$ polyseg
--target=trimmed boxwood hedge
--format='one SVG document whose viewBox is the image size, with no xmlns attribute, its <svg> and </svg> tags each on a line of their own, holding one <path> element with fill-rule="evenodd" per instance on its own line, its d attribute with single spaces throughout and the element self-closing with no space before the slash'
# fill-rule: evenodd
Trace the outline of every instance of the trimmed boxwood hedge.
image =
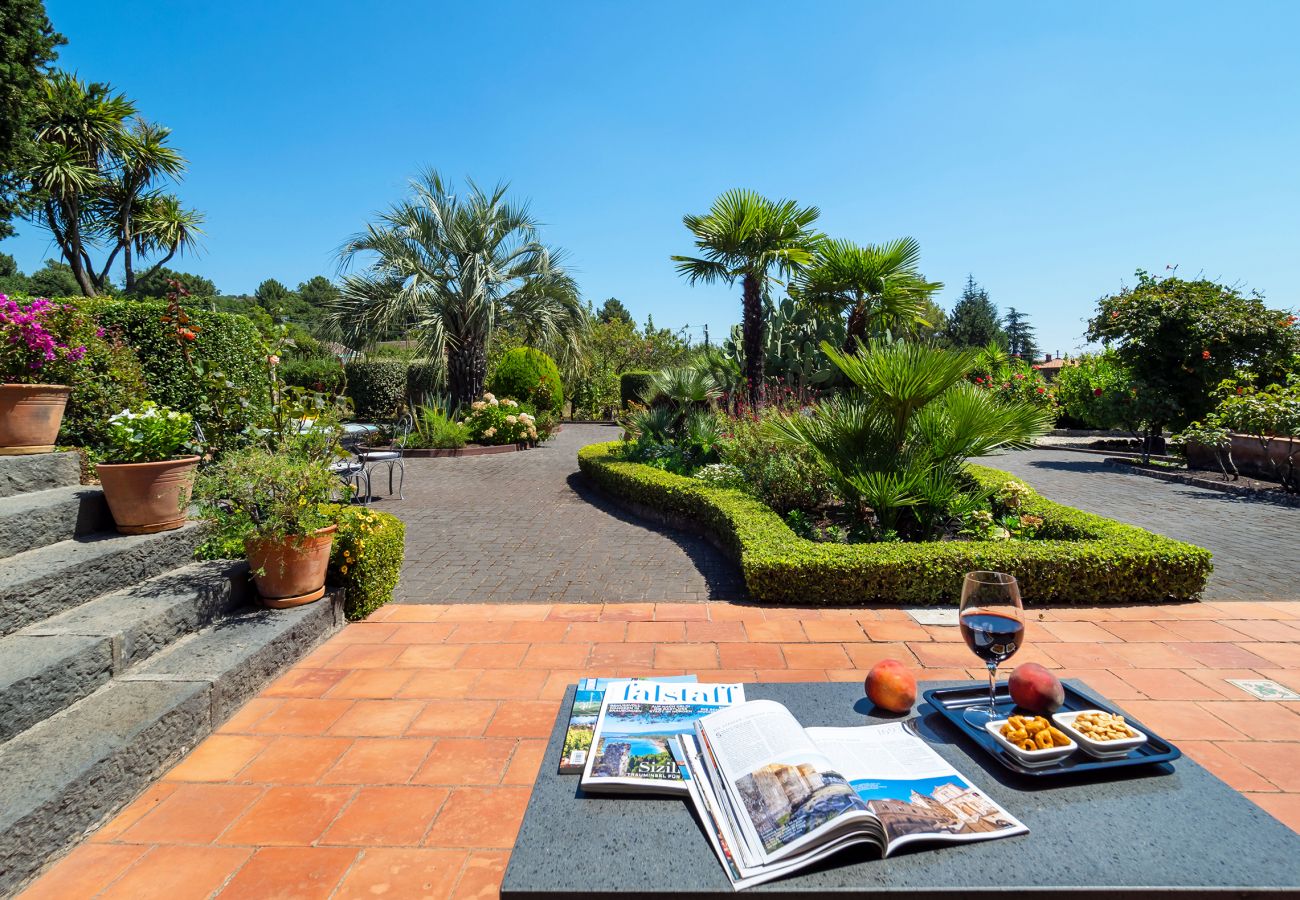
<svg viewBox="0 0 1300 900">
<path fill-rule="evenodd" d="M 771 508 L 740 491 L 719 488 L 620 458 L 621 442 L 585 446 L 578 454 L 581 471 L 608 494 L 679 521 L 685 520 L 700 527 L 739 563 L 751 596 L 771 603 L 846 604 L 886 603 L 899 605 L 956 604 L 963 574 L 975 570 L 1001 571 L 1016 575 L 1027 603 L 1101 603 L 1195 598 L 1204 588 L 1213 565 L 1207 550 L 1053 502 L 1031 493 L 1022 509 L 1045 520 L 1039 538 L 1031 541 L 846 544 L 818 543 L 799 538 Z M 984 484 L 995 485 L 1021 480 L 997 470 L 971 465 L 971 475 Z"/>
<path fill-rule="evenodd" d="M 408 372 L 408 363 L 402 360 L 380 360 L 371 361 L 356 361 L 347 363 L 345 367 L 347 394 L 352 401 L 356 418 L 367 421 L 386 421 L 394 419 L 406 401 Z"/>
<path fill-rule="evenodd" d="M 344 587 L 346 616 L 351 621 L 363 619 L 371 612 L 390 601 L 399 579 L 404 557 L 405 524 L 392 514 L 375 511 L 365 506 L 337 505 L 331 508 L 331 514 L 338 526 L 332 550 L 327 577 L 327 583 Z"/>
</svg>

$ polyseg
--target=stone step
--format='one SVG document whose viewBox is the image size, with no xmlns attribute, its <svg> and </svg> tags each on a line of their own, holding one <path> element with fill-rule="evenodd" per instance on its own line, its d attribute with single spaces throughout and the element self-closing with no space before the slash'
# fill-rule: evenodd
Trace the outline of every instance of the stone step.
<svg viewBox="0 0 1300 900">
<path fill-rule="evenodd" d="M 114 524 L 101 490 L 90 486 L 73 485 L 0 498 L 0 559 L 61 541 L 68 540 L 95 532 L 114 529 Z"/>
<path fill-rule="evenodd" d="M 101 533 L 51 544 L 0 560 L 0 636 L 9 634 L 69 610 L 103 594 L 114 592 L 190 562 L 200 534 L 196 524 L 190 523 L 180 529 L 149 535 L 125 535 Z"/>
<path fill-rule="evenodd" d="M 80 484 L 81 469 L 80 454 L 72 451 L 18 456 L 0 456 L 0 497 L 5 497 Z"/>
<path fill-rule="evenodd" d="M 218 622 L 172 646 L 59 713 L 0 745 L 0 897 L 15 893 L 45 866 L 69 850 L 83 835 L 109 819 L 177 761 L 271 679 L 339 627 L 343 620 L 342 592 L 334 592 L 318 603 L 282 611 L 248 610 Z"/>
<path fill-rule="evenodd" d="M 113 594 L 106 595 L 0 639 L 0 744 L 54 714 L 170 644 L 208 624 L 248 601 L 247 564 L 220 561 L 192 564 Z"/>
</svg>

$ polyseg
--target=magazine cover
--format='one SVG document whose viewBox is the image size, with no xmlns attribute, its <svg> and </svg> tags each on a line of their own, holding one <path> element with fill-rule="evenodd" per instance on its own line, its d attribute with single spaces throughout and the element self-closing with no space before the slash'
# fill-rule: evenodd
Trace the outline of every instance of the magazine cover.
<svg viewBox="0 0 1300 900">
<path fill-rule="evenodd" d="M 695 722 L 707 715 L 745 700 L 742 684 L 711 684 L 703 685 L 653 681 L 627 681 L 612 684 L 606 689 L 584 769 L 582 784 L 585 789 L 631 792 L 687 793 L 678 765 L 669 746 L 677 735 L 693 732 Z"/>
<path fill-rule="evenodd" d="M 558 770 L 562 774 L 579 774 L 583 771 L 591 744 L 593 734 L 605 691 L 609 684 L 629 680 L 625 678 L 584 678 L 578 683 Z M 694 683 L 698 680 L 696 675 L 658 677 L 654 680 L 670 683 Z M 629 679 L 637 682 L 641 678 Z"/>
</svg>

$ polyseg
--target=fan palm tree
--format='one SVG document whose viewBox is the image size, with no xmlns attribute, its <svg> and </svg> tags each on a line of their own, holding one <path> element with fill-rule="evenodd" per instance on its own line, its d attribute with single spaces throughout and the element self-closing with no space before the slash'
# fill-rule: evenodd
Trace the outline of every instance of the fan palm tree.
<svg viewBox="0 0 1300 900">
<path fill-rule="evenodd" d="M 826 240 L 819 246 L 813 263 L 798 279 L 793 292 L 798 297 L 841 315 L 847 312 L 845 351 L 852 352 L 871 337 L 896 336 L 930 324 L 926 321 L 927 300 L 942 287 L 942 283 L 926 281 L 917 268 L 920 252 L 919 244 L 913 238 L 902 238 L 880 245 L 858 245 L 848 240 Z"/>
<path fill-rule="evenodd" d="M 536 223 L 525 205 L 507 201 L 505 184 L 486 192 L 471 181 L 463 194 L 458 194 L 438 173 L 431 171 L 412 181 L 412 197 L 394 205 L 377 221 L 347 241 L 339 253 L 343 268 L 364 256 L 373 257 L 367 270 L 345 275 L 339 295 L 329 308 L 326 320 L 337 333 L 362 347 L 391 329 L 413 329 L 423 352 L 432 359 L 446 361 L 448 386 L 454 401 L 468 406 L 482 394 L 488 345 L 496 326 L 507 321 L 525 325 L 532 339 L 545 348 L 578 341 L 587 321 L 574 282 L 563 269 L 559 255 L 539 242 Z"/>
<path fill-rule="evenodd" d="M 773 275 L 787 276 L 803 269 L 813 260 L 813 250 L 822 237 L 811 229 L 819 214 L 817 207 L 801 207 L 789 200 L 772 201 L 752 191 L 734 188 L 718 197 L 707 214 L 683 216 L 683 223 L 693 233 L 700 256 L 673 256 L 677 269 L 691 284 L 721 282 L 732 284 L 738 279 L 742 282 L 742 340 L 749 400 L 754 409 L 761 409 L 766 401 L 763 301 Z"/>
</svg>

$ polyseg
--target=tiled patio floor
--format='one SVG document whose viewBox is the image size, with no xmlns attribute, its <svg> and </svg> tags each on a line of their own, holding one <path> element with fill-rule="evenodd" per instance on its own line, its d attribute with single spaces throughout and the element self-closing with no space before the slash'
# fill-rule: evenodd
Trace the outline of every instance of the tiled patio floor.
<svg viewBox="0 0 1300 900">
<path fill-rule="evenodd" d="M 351 625 L 263 692 L 136 802 L 53 868 L 23 896 L 27 898 L 348 898 L 494 897 L 566 685 L 581 676 L 697 672 L 705 680 L 858 680 L 875 660 L 892 655 L 924 668 L 925 679 L 981 676 L 954 628 L 924 627 L 897 610 L 767 609 L 719 604 L 389 606 L 366 622 Z M 1132 608 L 1033 610 L 1028 645 L 1016 661 L 1036 660 L 1086 681 L 1181 746 L 1187 753 L 1291 827 L 1300 828 L 1300 702 L 1256 701 L 1224 679 L 1264 677 L 1300 690 L 1300 602 L 1234 603 Z"/>
</svg>

